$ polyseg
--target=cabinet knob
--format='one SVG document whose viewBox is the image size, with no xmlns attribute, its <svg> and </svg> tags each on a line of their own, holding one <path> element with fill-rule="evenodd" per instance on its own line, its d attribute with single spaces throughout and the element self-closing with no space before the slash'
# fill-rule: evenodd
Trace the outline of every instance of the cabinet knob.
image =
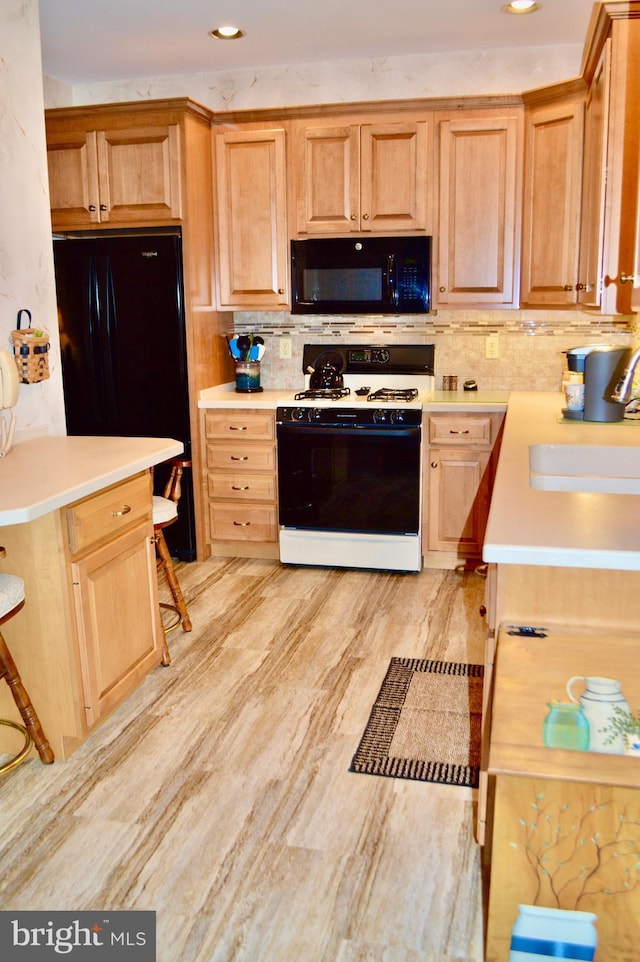
<svg viewBox="0 0 640 962">
<path fill-rule="evenodd" d="M 282 288 L 278 288 L 278 294 L 280 295 L 284 294 L 284 289 Z"/>
<path fill-rule="evenodd" d="M 619 283 L 622 284 L 630 283 L 633 284 L 634 282 L 634 274 L 629 275 L 621 272 L 619 279 Z"/>
<path fill-rule="evenodd" d="M 483 617 L 485 617 L 487 613 L 487 609 L 485 605 L 481 605 L 479 609 L 479 614 Z"/>
<path fill-rule="evenodd" d="M 586 285 L 581 283 L 577 283 L 575 287 L 576 291 L 582 291 L 586 289 Z"/>
<path fill-rule="evenodd" d="M 91 212 L 95 212 L 96 210 L 96 206 L 94 205 L 90 205 L 89 204 L 88 209 Z"/>
<path fill-rule="evenodd" d="M 438 462 L 436 461 L 432 461 L 430 466 L 432 467 L 430 468 L 437 468 L 438 466 Z"/>
<path fill-rule="evenodd" d="M 442 286 L 438 288 L 440 293 L 444 293 L 446 291 L 446 287 Z"/>
<path fill-rule="evenodd" d="M 569 284 L 565 284 L 563 289 L 567 292 L 569 292 L 573 290 L 573 285 Z"/>
<path fill-rule="evenodd" d="M 107 205 L 103 204 L 100 204 L 100 210 L 103 211 L 107 211 Z"/>
<path fill-rule="evenodd" d="M 363 216 L 363 220 L 367 221 L 368 219 L 369 221 L 369 214 L 365 213 Z"/>
<path fill-rule="evenodd" d="M 351 214 L 350 218 L 353 222 L 354 221 L 357 219 L 356 214 Z"/>
</svg>

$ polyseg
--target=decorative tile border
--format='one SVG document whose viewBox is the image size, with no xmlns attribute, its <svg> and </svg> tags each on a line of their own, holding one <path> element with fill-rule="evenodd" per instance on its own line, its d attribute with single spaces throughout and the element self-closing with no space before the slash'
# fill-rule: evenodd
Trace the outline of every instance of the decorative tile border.
<svg viewBox="0 0 640 962">
<path fill-rule="evenodd" d="M 612 334 L 636 334 L 640 328 L 637 318 L 618 315 L 594 315 L 581 311 L 520 311 L 448 310 L 429 315 L 380 316 L 346 317 L 317 315 L 309 316 L 275 312 L 243 312 L 234 314 L 234 331 L 255 330 L 263 335 L 332 338 L 357 336 L 366 339 L 387 337 L 391 338 L 406 337 L 430 338 L 436 335 L 461 334 L 485 336 L 488 332 L 532 336 L 591 336 L 597 338 Z"/>
</svg>

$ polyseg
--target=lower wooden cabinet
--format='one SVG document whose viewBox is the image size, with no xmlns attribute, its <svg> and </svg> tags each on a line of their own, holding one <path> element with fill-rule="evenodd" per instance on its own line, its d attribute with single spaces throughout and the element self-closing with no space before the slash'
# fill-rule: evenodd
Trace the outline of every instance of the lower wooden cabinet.
<svg viewBox="0 0 640 962">
<path fill-rule="evenodd" d="M 159 616 L 152 514 L 151 478 L 146 471 L 70 505 L 23 524 L 4 526 L 1 540 L 6 549 L 6 569 L 25 579 L 26 606 L 2 628 L 57 760 L 68 758 L 102 719 L 137 688 L 146 674 L 160 663 L 162 632 Z M 0 717 L 18 720 L 12 696 L 0 685 Z"/>
<path fill-rule="evenodd" d="M 503 418 L 501 413 L 465 413 L 425 414 L 427 444 L 424 464 L 423 553 L 450 551 L 463 558 L 480 557 L 488 515 L 495 464 L 498 452 L 497 443 Z"/>
<path fill-rule="evenodd" d="M 205 412 L 203 433 L 206 449 L 203 460 L 206 466 L 205 486 L 208 508 L 207 539 L 214 552 L 228 555 L 278 557 L 277 491 L 276 468 L 275 414 L 272 410 L 215 409 Z"/>
<path fill-rule="evenodd" d="M 71 564 L 80 659 L 87 726 L 91 727 L 111 711 L 161 659 L 156 625 L 157 604 L 155 551 L 147 524 L 143 522 L 127 532 L 91 551 L 79 560 Z"/>
</svg>

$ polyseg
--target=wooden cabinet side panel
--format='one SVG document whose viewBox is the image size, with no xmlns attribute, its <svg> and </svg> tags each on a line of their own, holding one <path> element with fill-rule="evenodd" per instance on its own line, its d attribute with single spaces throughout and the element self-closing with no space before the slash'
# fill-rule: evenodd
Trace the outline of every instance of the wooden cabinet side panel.
<svg viewBox="0 0 640 962">
<path fill-rule="evenodd" d="M 533 109 L 527 116 L 525 140 L 526 144 L 522 255 L 522 302 L 535 305 L 563 306 L 576 303 L 577 293 L 583 135 L 583 102 Z"/>
<path fill-rule="evenodd" d="M 2 542 L 7 552 L 1 571 L 18 575 L 25 581 L 25 605 L 19 612 L 2 626 L 2 631 L 57 759 L 64 759 L 86 734 L 79 662 L 75 634 L 71 593 L 64 548 L 66 534 L 60 512 L 52 512 L 29 523 L 2 527 Z M 0 686 L 0 717 L 20 722 L 20 715 L 5 683 Z M 4 744 L 0 732 L 0 745 Z"/>
</svg>

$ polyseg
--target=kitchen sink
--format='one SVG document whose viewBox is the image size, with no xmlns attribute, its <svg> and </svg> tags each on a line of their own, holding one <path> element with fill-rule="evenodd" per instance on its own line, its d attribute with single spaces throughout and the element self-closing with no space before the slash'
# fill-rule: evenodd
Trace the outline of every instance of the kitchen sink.
<svg viewBox="0 0 640 962">
<path fill-rule="evenodd" d="M 640 446 L 537 444 L 529 446 L 530 487 L 544 490 L 574 492 L 591 492 L 613 494 L 640 494 Z"/>
</svg>

